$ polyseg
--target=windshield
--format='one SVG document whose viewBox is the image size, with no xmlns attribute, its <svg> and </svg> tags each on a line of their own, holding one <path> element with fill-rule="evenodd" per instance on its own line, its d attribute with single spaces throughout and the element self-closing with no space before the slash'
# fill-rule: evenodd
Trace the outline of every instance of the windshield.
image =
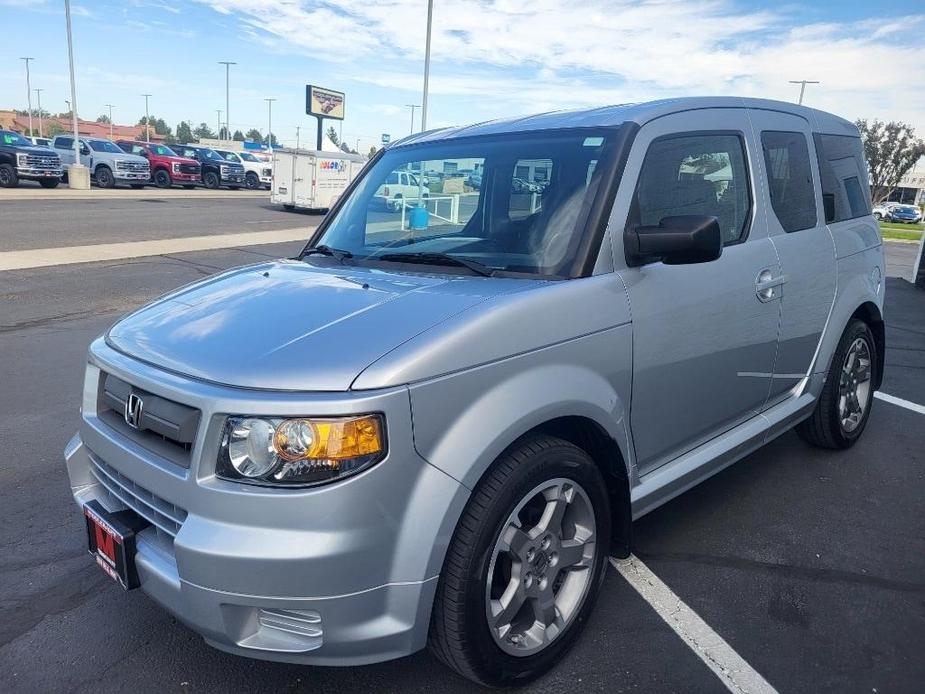
<svg viewBox="0 0 925 694">
<path fill-rule="evenodd" d="M 88 143 L 90 148 L 94 151 L 101 152 L 124 154 L 123 150 L 113 143 L 105 140 L 90 140 Z"/>
<path fill-rule="evenodd" d="M 3 132 L 0 137 L 5 145 L 16 146 L 33 146 L 32 142 L 19 134 L 12 132 Z"/>
<path fill-rule="evenodd" d="M 168 147 L 163 145 L 151 145 L 150 149 L 155 155 L 173 157 L 177 156 L 175 152 Z"/>
<path fill-rule="evenodd" d="M 610 155 L 616 130 L 573 130 L 463 138 L 390 149 L 369 170 L 314 244 L 350 252 L 354 262 L 381 262 L 376 259 L 392 253 L 443 254 L 483 264 L 492 270 L 564 277 L 575 260 L 591 201 L 598 193 L 600 178 L 607 167 L 597 163 Z M 481 179 L 475 186 L 466 172 L 479 170 Z"/>
<path fill-rule="evenodd" d="M 262 161 L 252 154 L 244 152 L 239 154 L 240 158 L 245 161 L 252 162 L 258 162 Z"/>
<path fill-rule="evenodd" d="M 223 157 L 216 152 L 212 150 L 208 149 L 201 149 L 200 151 L 202 155 L 206 158 L 211 160 L 224 161 Z"/>
</svg>

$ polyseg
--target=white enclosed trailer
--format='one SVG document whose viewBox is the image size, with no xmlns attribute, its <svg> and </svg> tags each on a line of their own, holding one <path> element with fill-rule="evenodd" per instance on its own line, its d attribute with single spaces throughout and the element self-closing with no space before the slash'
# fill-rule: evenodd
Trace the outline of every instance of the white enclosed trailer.
<svg viewBox="0 0 925 694">
<path fill-rule="evenodd" d="M 276 149 L 273 154 L 273 180 L 271 190 L 271 202 L 279 204 L 289 210 L 297 208 L 316 210 L 328 210 L 357 175 L 367 161 L 364 156 L 344 153 L 288 149 Z"/>
</svg>

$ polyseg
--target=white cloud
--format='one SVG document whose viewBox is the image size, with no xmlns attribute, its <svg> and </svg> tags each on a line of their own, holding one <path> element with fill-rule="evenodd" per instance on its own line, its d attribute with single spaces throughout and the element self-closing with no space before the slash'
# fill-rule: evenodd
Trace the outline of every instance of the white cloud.
<svg viewBox="0 0 925 694">
<path fill-rule="evenodd" d="M 432 93 L 479 96 L 521 111 L 533 107 L 611 103 L 669 95 L 730 94 L 792 99 L 797 92 L 790 79 L 816 79 L 823 83 L 807 90 L 807 103 L 850 117 L 869 115 L 910 120 L 925 131 L 925 93 L 909 88 L 910 80 L 925 72 L 925 52 L 899 36 L 919 35 L 925 28 L 925 15 L 874 18 L 852 23 L 828 22 L 797 26 L 785 6 L 775 12 L 750 10 L 730 0 L 586 0 L 580 4 L 558 0 L 442 0 L 435 4 Z M 426 8 L 420 0 L 323 0 L 199 0 L 224 14 L 236 16 L 253 39 L 274 50 L 295 52 L 335 64 L 342 77 L 400 89 L 419 91 Z M 581 75 L 580 82 L 563 76 Z"/>
</svg>

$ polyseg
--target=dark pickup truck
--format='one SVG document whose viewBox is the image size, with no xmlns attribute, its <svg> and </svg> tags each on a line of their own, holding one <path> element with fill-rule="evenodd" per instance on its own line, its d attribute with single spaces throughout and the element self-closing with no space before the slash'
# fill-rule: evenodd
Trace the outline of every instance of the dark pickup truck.
<svg viewBox="0 0 925 694">
<path fill-rule="evenodd" d="M 13 188 L 18 186 L 20 180 L 37 180 L 43 188 L 54 188 L 59 184 L 63 171 L 61 161 L 57 154 L 48 148 L 36 146 L 28 139 L 18 133 L 0 129 L 0 187 Z"/>
<path fill-rule="evenodd" d="M 206 188 L 215 189 L 225 186 L 233 190 L 237 189 L 245 185 L 245 170 L 242 164 L 225 161 L 223 157 L 211 149 L 206 147 L 188 144 L 172 145 L 171 149 L 180 157 L 196 160 L 200 164 L 202 181 Z"/>
</svg>

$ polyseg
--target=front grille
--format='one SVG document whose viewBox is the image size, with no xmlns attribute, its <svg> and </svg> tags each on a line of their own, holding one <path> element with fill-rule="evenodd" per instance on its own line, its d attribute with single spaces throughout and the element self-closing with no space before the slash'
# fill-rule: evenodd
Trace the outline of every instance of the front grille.
<svg viewBox="0 0 925 694">
<path fill-rule="evenodd" d="M 101 373 L 97 401 L 97 414 L 100 420 L 113 430 L 172 463 L 185 468 L 189 467 L 192 446 L 198 431 L 201 413 L 198 409 L 160 397 L 136 387 L 110 374 Z M 132 394 L 141 399 L 141 407 L 133 427 L 128 422 L 126 416 L 126 405 Z"/>
<path fill-rule="evenodd" d="M 200 172 L 200 166 L 195 164 L 191 164 L 181 163 L 179 166 L 180 173 L 198 175 Z"/>
<path fill-rule="evenodd" d="M 59 157 L 55 155 L 34 155 L 30 154 L 25 156 L 25 165 L 27 168 L 56 170 L 61 168 L 61 163 Z"/>
<path fill-rule="evenodd" d="M 91 453 L 90 458 L 92 463 L 91 472 L 106 491 L 110 510 L 118 510 L 122 507 L 130 509 L 172 538 L 176 537 L 188 514 L 185 510 L 165 500 L 136 483 Z"/>
<path fill-rule="evenodd" d="M 121 170 L 136 173 L 146 173 L 149 169 L 149 165 L 145 162 L 132 162 L 119 162 L 118 168 Z"/>
</svg>

